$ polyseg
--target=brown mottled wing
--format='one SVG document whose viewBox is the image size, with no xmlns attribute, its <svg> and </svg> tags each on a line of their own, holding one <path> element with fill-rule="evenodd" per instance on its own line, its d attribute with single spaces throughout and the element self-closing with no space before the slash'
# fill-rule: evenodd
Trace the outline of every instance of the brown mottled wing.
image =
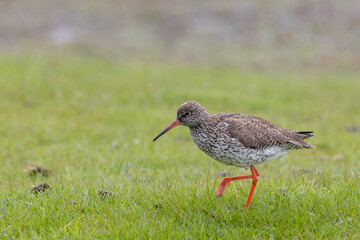
<svg viewBox="0 0 360 240">
<path fill-rule="evenodd" d="M 245 147 L 255 149 L 260 149 L 265 148 L 271 146 L 282 146 L 288 149 L 293 148 L 310 148 L 314 147 L 304 141 L 303 140 L 302 135 L 295 131 L 290 130 L 282 128 L 269 121 L 256 117 L 250 115 L 242 114 L 222 114 L 222 113 L 217 116 L 222 119 L 222 121 L 226 123 L 226 127 L 228 132 L 231 137 L 239 140 Z"/>
</svg>

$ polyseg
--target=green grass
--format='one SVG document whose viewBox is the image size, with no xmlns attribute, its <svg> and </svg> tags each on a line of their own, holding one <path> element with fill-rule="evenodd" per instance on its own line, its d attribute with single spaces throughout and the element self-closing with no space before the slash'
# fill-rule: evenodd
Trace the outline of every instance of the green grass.
<svg viewBox="0 0 360 240">
<path fill-rule="evenodd" d="M 329 73 L 302 72 L 282 73 L 269 72 L 261 73 L 238 69 L 180 66 L 163 66 L 155 64 L 120 64 L 106 60 L 71 57 L 4 57 L 0 57 L 0 239 L 183 239 L 360 239 L 360 133 L 345 131 L 345 127 L 360 125 L 360 82 L 357 74 L 333 72 Z M 222 171 L 230 172 L 232 176 L 250 173 L 233 167 L 222 165 L 208 157 L 195 147 L 187 128 L 177 127 L 153 143 L 152 139 L 166 126 L 175 119 L 177 107 L 187 100 L 198 100 L 212 113 L 220 111 L 240 112 L 260 116 L 287 128 L 315 131 L 315 136 L 308 141 L 318 148 L 311 150 L 293 151 L 285 158 L 257 166 L 261 174 L 250 208 L 244 213 L 243 209 L 252 181 L 232 182 L 222 198 L 216 198 L 215 193 L 221 178 L 218 173 Z M 51 176 L 30 177 L 25 171 L 26 167 L 36 165 L 51 169 Z M 49 191 L 36 195 L 30 192 L 31 186 L 45 182 L 50 185 Z M 111 191 L 118 196 L 101 198 L 97 192 L 100 188 Z"/>
</svg>

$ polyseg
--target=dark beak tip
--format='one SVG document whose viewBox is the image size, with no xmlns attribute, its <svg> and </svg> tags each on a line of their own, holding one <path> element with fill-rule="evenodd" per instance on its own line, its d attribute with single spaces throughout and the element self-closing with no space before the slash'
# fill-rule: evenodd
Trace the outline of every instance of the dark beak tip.
<svg viewBox="0 0 360 240">
<path fill-rule="evenodd" d="M 155 142 L 159 137 L 163 135 L 163 133 L 161 133 L 153 139 L 152 142 Z"/>
</svg>

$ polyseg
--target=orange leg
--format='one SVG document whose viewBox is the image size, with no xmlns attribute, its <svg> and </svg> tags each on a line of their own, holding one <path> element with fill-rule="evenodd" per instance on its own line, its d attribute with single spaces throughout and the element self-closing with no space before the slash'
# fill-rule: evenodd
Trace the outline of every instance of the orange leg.
<svg viewBox="0 0 360 240">
<path fill-rule="evenodd" d="M 222 196 L 225 190 L 225 189 L 229 184 L 232 181 L 244 179 L 253 179 L 253 183 L 248 197 L 247 201 L 245 205 L 245 210 L 249 205 L 255 188 L 258 180 L 259 173 L 257 169 L 253 166 L 251 166 L 250 169 L 252 173 L 252 175 L 247 175 L 234 177 L 224 178 L 218 187 L 217 196 L 218 197 Z"/>
<path fill-rule="evenodd" d="M 250 168 L 252 173 L 253 179 L 252 187 L 251 188 L 247 201 L 245 205 L 245 208 L 246 210 L 249 205 L 255 189 L 256 185 L 258 181 L 259 172 L 257 170 L 254 166 L 250 166 L 252 167 Z"/>
<path fill-rule="evenodd" d="M 244 179 L 250 179 L 254 177 L 251 175 L 245 175 L 243 176 L 231 177 L 227 178 L 223 178 L 223 179 L 218 188 L 217 195 L 217 197 L 221 197 L 222 196 L 224 192 L 226 187 L 228 186 L 231 181 L 239 180 Z"/>
</svg>

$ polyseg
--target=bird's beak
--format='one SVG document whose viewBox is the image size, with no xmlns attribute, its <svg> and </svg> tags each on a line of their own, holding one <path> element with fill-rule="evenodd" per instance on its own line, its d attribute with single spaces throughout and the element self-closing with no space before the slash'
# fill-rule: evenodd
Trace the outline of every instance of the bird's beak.
<svg viewBox="0 0 360 240">
<path fill-rule="evenodd" d="M 179 120 L 176 120 L 168 126 L 159 134 L 152 140 L 155 141 L 161 136 L 171 129 L 177 126 L 181 123 Z"/>
</svg>

